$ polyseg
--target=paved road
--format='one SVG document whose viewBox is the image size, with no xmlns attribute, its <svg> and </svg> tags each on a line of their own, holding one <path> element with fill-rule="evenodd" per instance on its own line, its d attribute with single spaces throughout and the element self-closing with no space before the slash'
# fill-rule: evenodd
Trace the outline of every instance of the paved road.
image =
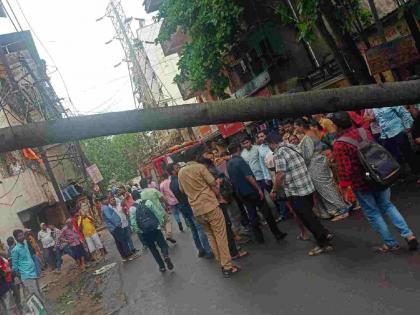
<svg viewBox="0 0 420 315">
<path fill-rule="evenodd" d="M 279 224 L 280 228 L 289 233 L 288 239 L 280 244 L 268 237 L 267 244 L 246 246 L 252 255 L 242 261 L 243 273 L 233 278 L 224 280 L 217 265 L 212 261 L 197 258 L 193 247 L 190 233 L 176 234 L 179 244 L 170 250 L 176 269 L 163 275 L 158 272 L 150 252 L 131 263 L 119 264 L 117 271 L 108 282 L 104 297 L 107 308 L 119 314 L 171 315 L 190 314 L 213 315 L 224 314 L 279 314 L 292 315 L 296 314 L 385 315 L 411 315 L 418 314 L 420 307 L 420 252 L 412 253 L 405 251 L 387 255 L 379 255 L 372 252 L 372 247 L 379 244 L 380 240 L 368 226 L 364 217 L 359 214 L 340 222 L 326 222 L 327 226 L 336 233 L 335 245 L 337 249 L 334 253 L 317 257 L 308 257 L 307 252 L 313 244 L 296 240 L 297 230 L 292 220 Z M 420 234 L 420 199 L 419 188 L 412 185 L 400 188 L 395 201 L 408 220 L 412 229 Z M 114 246 L 109 245 L 116 258 Z"/>
</svg>

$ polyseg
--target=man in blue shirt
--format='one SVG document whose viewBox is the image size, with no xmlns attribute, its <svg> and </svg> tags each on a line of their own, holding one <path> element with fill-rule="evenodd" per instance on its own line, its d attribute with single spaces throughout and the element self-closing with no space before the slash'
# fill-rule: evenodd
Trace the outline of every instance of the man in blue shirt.
<svg viewBox="0 0 420 315">
<path fill-rule="evenodd" d="M 12 267 L 13 271 L 19 274 L 28 295 L 26 298 L 28 298 L 34 293 L 42 302 L 43 297 L 40 289 L 38 281 L 38 277 L 35 264 L 28 249 L 27 245 L 25 242 L 25 236 L 23 230 L 18 229 L 13 232 L 13 235 L 17 242 L 11 253 L 12 259 Z"/>
<path fill-rule="evenodd" d="M 270 148 L 266 142 L 267 134 L 263 131 L 259 131 L 256 136 L 256 144 L 258 145 L 259 159 L 260 166 L 264 176 L 265 185 L 263 187 L 259 182 L 259 184 L 263 191 L 266 190 L 270 193 L 273 187 L 273 182 L 268 168 L 265 163 L 265 160 L 268 154 L 272 152 Z M 288 212 L 285 201 L 279 200 L 275 202 L 278 208 L 280 216 L 279 219 L 281 220 L 285 220 L 287 216 Z"/>
<path fill-rule="evenodd" d="M 127 236 L 122 226 L 122 222 L 120 217 L 116 211 L 109 205 L 109 199 L 105 196 L 101 196 L 97 199 L 102 202 L 101 208 L 102 216 L 105 222 L 109 232 L 110 232 L 114 239 L 118 250 L 124 262 L 128 260 L 132 260 L 134 257 L 130 256 L 130 251 L 129 249 Z"/>
<path fill-rule="evenodd" d="M 384 146 L 395 158 L 401 165 L 408 164 L 412 172 L 417 174 L 420 173 L 420 163 L 418 163 L 418 157 L 412 149 L 407 133 L 410 133 L 413 123 L 413 119 L 409 111 L 402 106 L 397 106 L 395 107 L 391 107 L 377 108 L 373 109 L 376 121 L 377 121 L 381 129 L 381 140 Z"/>
<path fill-rule="evenodd" d="M 282 240 L 287 234 L 280 231 L 275 222 L 274 218 L 264 197 L 264 193 L 258 184 L 250 167 L 241 156 L 240 145 L 236 143 L 229 144 L 228 151 L 232 156 L 227 165 L 228 174 L 234 188 L 239 195 L 247 210 L 249 218 L 251 222 L 252 230 L 257 242 L 262 243 L 264 242 L 263 234 L 260 228 L 260 225 L 257 213 L 257 208 L 261 211 L 268 225 L 276 240 Z"/>
</svg>

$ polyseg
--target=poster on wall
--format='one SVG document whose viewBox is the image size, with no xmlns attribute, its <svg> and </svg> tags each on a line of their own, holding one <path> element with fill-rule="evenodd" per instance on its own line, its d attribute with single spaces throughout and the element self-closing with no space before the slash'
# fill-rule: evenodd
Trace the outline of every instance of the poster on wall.
<svg viewBox="0 0 420 315">
<path fill-rule="evenodd" d="M 94 183 L 96 184 L 102 181 L 103 179 L 102 175 L 99 169 L 96 164 L 94 164 L 86 168 L 86 170 L 88 174 Z"/>
</svg>

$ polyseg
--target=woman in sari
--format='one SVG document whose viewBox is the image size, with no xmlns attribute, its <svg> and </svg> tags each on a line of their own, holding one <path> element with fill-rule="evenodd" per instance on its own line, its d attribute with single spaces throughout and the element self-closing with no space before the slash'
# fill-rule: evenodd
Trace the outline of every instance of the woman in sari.
<svg viewBox="0 0 420 315">
<path fill-rule="evenodd" d="M 329 166 L 327 157 L 323 152 L 325 146 L 322 142 L 311 129 L 309 123 L 299 118 L 295 123 L 295 128 L 301 132 L 303 132 L 305 135 L 299 145 L 302 151 L 302 154 L 313 182 L 316 191 L 315 206 L 319 213 L 319 217 L 327 219 L 332 218 L 333 221 L 337 221 L 346 218 L 351 207 L 344 201 L 341 195 L 338 191 L 336 183 L 334 182 L 332 172 Z"/>
</svg>

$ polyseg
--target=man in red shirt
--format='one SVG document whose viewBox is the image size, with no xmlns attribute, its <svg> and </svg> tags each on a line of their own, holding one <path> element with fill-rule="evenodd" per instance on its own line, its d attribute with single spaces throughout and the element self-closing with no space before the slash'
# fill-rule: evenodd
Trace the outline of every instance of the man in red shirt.
<svg viewBox="0 0 420 315">
<path fill-rule="evenodd" d="M 417 240 L 414 234 L 408 226 L 404 218 L 390 200 L 390 196 L 391 192 L 390 188 L 382 190 L 374 190 L 368 187 L 364 181 L 362 175 L 364 171 L 358 157 L 358 151 L 357 147 L 346 142 L 340 141 L 340 137 L 348 137 L 357 141 L 362 141 L 358 129 L 354 127 L 349 113 L 345 112 L 337 112 L 332 117 L 332 121 L 337 127 L 337 139 L 333 146 L 333 151 L 336 159 L 341 188 L 347 188 L 351 186 L 361 206 L 366 217 L 373 229 L 377 231 L 382 237 L 384 244 L 376 249 L 383 253 L 397 250 L 401 248 L 390 231 L 382 215 L 386 214 L 392 223 L 407 242 L 410 250 L 416 250 L 418 246 Z M 369 131 L 366 131 L 369 139 L 373 141 L 373 137 Z"/>
<path fill-rule="evenodd" d="M 9 264 L 8 260 L 0 256 L 0 314 L 8 314 L 13 302 L 12 295 L 12 271 Z"/>
</svg>

